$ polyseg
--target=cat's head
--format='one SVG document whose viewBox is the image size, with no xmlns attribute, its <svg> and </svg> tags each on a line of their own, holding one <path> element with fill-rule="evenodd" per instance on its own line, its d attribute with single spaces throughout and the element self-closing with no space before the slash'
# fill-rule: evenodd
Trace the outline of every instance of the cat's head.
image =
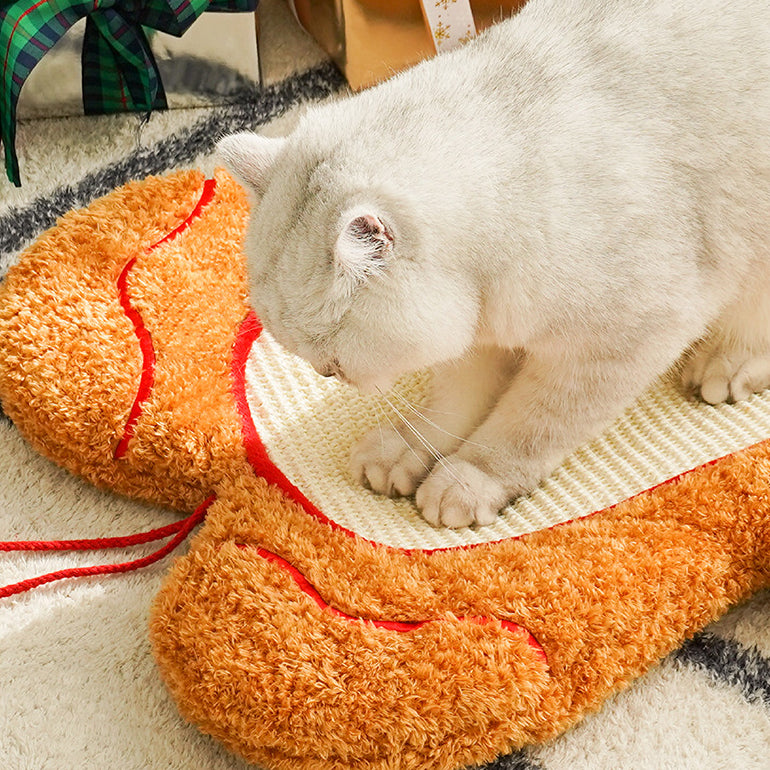
<svg viewBox="0 0 770 770">
<path fill-rule="evenodd" d="M 416 202 L 413 190 L 399 188 L 399 174 L 388 174 L 387 158 L 373 158 L 349 145 L 345 149 L 318 130 L 299 130 L 287 138 L 271 139 L 246 132 L 221 139 L 217 149 L 228 167 L 250 192 L 253 206 L 245 245 L 252 305 L 268 331 L 285 347 L 309 361 L 321 374 L 334 375 L 366 392 L 388 389 L 399 375 L 462 355 L 473 339 L 478 311 L 472 288 L 449 254 L 444 254 L 442 224 L 425 212 L 431 209 Z"/>
</svg>

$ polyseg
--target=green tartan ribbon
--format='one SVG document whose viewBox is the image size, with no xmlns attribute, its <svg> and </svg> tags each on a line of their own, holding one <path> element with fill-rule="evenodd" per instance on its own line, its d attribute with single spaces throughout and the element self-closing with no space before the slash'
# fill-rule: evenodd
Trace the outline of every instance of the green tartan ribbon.
<svg viewBox="0 0 770 770">
<path fill-rule="evenodd" d="M 257 0 L 0 0 L 0 55 L 2 59 L 2 73 L 0 77 L 0 138 L 4 146 L 6 171 L 9 179 L 20 187 L 19 165 L 15 150 L 16 128 L 16 109 L 21 88 L 34 67 L 58 40 L 80 19 L 87 17 L 82 56 L 82 83 L 84 112 L 90 114 L 167 108 L 167 102 L 160 75 L 145 32 L 146 27 L 181 37 L 203 11 L 247 12 L 256 10 Z"/>
</svg>

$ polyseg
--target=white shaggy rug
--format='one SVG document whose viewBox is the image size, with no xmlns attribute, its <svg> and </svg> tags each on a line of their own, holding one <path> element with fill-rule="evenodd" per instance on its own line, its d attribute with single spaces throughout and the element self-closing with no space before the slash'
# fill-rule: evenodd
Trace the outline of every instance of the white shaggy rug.
<svg viewBox="0 0 770 770">
<path fill-rule="evenodd" d="M 166 559 L 138 573 L 59 582 L 0 602 L 0 768 L 11 770 L 66 770 L 98 768 L 192 770 L 223 770 L 248 766 L 182 720 L 157 675 L 147 638 L 147 612 L 171 559 Z M 530 747 L 486 766 L 493 770 L 770 770 L 770 594 L 765 592 L 691 640 L 632 687 L 608 701 L 600 712 L 549 745 Z M 326 97 L 342 88 L 340 76 L 311 41 L 297 27 L 281 0 L 263 0 L 263 68 L 268 85 L 247 104 L 154 114 L 147 122 L 138 116 L 38 120 L 21 124 L 18 143 L 24 186 L 18 190 L 0 178 L 0 279 L 23 247 L 70 208 L 81 206 L 130 179 L 193 165 L 211 171 L 213 142 L 225 132 L 250 127 L 280 134 L 305 100 Z M 25 443 L 8 419 L 0 416 L 0 540 L 93 538 L 136 533 L 176 521 L 175 513 L 97 491 L 39 457 Z M 151 552 L 151 546 L 126 551 L 43 555 L 0 553 L 0 586 L 66 567 L 130 560 Z"/>
</svg>

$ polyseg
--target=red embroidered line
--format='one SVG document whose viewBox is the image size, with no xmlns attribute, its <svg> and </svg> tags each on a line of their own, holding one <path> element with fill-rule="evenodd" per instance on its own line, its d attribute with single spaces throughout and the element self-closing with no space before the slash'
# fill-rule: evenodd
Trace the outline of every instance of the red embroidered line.
<svg viewBox="0 0 770 770">
<path fill-rule="evenodd" d="M 23 593 L 39 586 L 56 581 L 69 578 L 123 573 L 140 569 L 158 561 L 173 551 L 205 517 L 210 506 L 216 498 L 212 496 L 202 503 L 194 512 L 184 519 L 167 526 L 143 533 L 122 537 L 87 540 L 41 541 L 21 541 L 0 543 L 0 551 L 76 551 L 99 550 L 128 547 L 156 541 L 170 536 L 175 535 L 167 544 L 148 556 L 128 562 L 66 569 L 39 576 L 0 588 L 0 599 Z"/>
<path fill-rule="evenodd" d="M 138 340 L 142 357 L 142 368 L 138 389 L 121 438 L 114 452 L 114 459 L 120 459 L 125 456 L 130 442 L 134 435 L 136 425 L 142 412 L 144 404 L 150 393 L 154 384 L 156 358 L 152 340 L 140 314 L 131 305 L 127 284 L 127 277 L 137 260 L 135 256 L 124 267 L 117 281 L 120 303 L 125 313 L 132 323 Z"/>
<path fill-rule="evenodd" d="M 216 187 L 216 179 L 212 178 L 204 181 L 201 195 L 196 205 L 187 217 L 182 223 L 151 246 L 146 251 L 150 251 L 175 238 L 191 225 L 193 221 L 201 215 L 202 211 L 214 198 Z"/>
<path fill-rule="evenodd" d="M 276 554 L 258 546 L 255 552 L 262 558 L 286 571 L 292 578 L 301 591 L 307 595 L 323 610 L 349 621 L 356 621 L 360 620 L 382 629 L 400 632 L 410 632 L 432 622 L 439 622 L 439 620 L 407 621 L 393 621 L 358 618 L 350 615 L 328 604 L 315 588 L 295 566 Z M 538 658 L 547 665 L 548 661 L 545 651 L 531 632 L 522 626 L 511 621 L 501 620 L 501 626 L 511 633 L 524 636 L 528 644 L 533 650 Z M 485 617 L 459 617 L 458 620 L 481 625 L 489 624 L 493 620 Z M 245 550 L 249 546 L 239 543 L 238 547 Z"/>
<path fill-rule="evenodd" d="M 138 389 L 121 438 L 118 443 L 114 453 L 114 459 L 121 459 L 126 455 L 129 444 L 135 433 L 136 426 L 143 410 L 144 404 L 152 391 L 155 376 L 156 356 L 151 336 L 139 312 L 132 306 L 128 285 L 128 277 L 139 257 L 132 257 L 118 276 L 117 285 L 120 303 L 126 315 L 132 322 L 139 344 L 142 357 L 142 369 Z M 207 179 L 204 183 L 201 195 L 195 207 L 183 222 L 173 230 L 145 249 L 143 254 L 148 254 L 163 244 L 175 238 L 189 226 L 201 213 L 203 209 L 215 196 L 216 179 Z"/>
<path fill-rule="evenodd" d="M 248 461 L 255 473 L 276 486 L 290 499 L 296 502 L 309 514 L 324 523 L 355 538 L 355 533 L 343 527 L 327 517 L 298 489 L 272 461 L 259 435 L 253 420 L 246 393 L 245 376 L 247 360 L 253 344 L 261 333 L 263 327 L 254 312 L 250 311 L 240 326 L 233 345 L 231 370 L 232 388 L 241 422 L 242 433 Z"/>
</svg>

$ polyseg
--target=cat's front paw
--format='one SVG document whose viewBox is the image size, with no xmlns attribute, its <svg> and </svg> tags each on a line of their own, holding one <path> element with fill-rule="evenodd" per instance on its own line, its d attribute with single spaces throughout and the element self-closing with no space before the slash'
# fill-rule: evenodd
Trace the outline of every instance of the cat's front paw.
<svg viewBox="0 0 770 770">
<path fill-rule="evenodd" d="M 399 432 L 392 428 L 383 429 L 375 428 L 358 441 L 351 453 L 350 467 L 354 480 L 375 492 L 389 496 L 408 496 L 414 493 L 418 485 L 429 473 L 432 464 L 426 454 L 411 446 Z"/>
<path fill-rule="evenodd" d="M 455 457 L 442 460 L 417 490 L 416 503 L 426 521 L 435 527 L 442 526 L 453 528 L 465 527 L 475 524 L 481 526 L 493 523 L 503 505 L 508 501 L 509 497 L 502 483 L 474 465 L 468 462 Z"/>
<path fill-rule="evenodd" d="M 684 387 L 710 404 L 741 401 L 770 386 L 770 356 L 766 355 L 753 356 L 729 351 L 705 349 L 695 353 L 687 363 L 683 371 L 682 378 Z"/>
</svg>

